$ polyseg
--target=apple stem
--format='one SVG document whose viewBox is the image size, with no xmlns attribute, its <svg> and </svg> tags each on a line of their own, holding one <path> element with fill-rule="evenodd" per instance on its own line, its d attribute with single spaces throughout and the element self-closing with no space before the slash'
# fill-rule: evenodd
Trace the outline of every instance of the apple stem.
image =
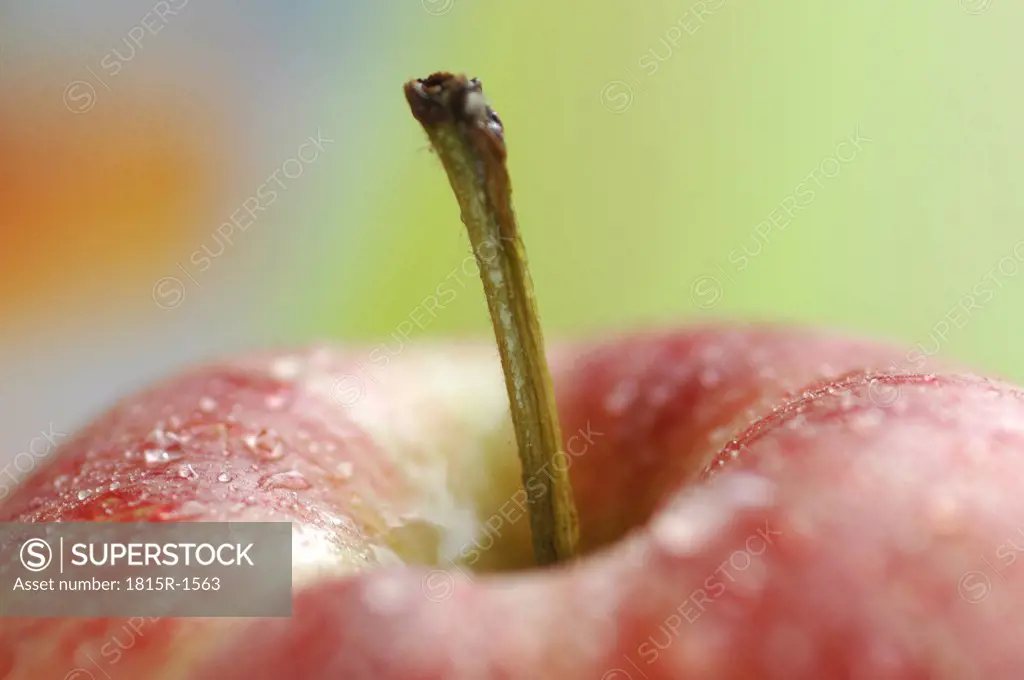
<svg viewBox="0 0 1024 680">
<path fill-rule="evenodd" d="M 425 130 L 448 175 L 477 260 L 500 353 L 522 468 L 522 479 L 528 502 L 534 554 L 537 565 L 547 565 L 574 557 L 577 553 L 578 521 L 567 465 L 555 463 L 562 441 L 551 378 L 545 355 L 543 338 L 524 247 L 513 212 L 503 127 L 496 113 L 485 102 L 480 81 L 448 73 L 436 73 L 427 78 L 408 81 L 404 90 L 413 114 Z"/>
</svg>

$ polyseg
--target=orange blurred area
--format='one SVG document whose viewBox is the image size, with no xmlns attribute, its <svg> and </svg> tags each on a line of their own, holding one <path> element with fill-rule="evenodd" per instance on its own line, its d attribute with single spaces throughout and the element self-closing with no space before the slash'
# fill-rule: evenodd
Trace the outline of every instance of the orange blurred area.
<svg viewBox="0 0 1024 680">
<path fill-rule="evenodd" d="M 102 104 L 80 114 L 63 106 L 58 93 L 4 92 L 0 101 L 0 300 L 0 317 L 36 313 L 43 302 L 51 314 L 55 303 L 60 309 L 82 304 L 87 297 L 103 291 L 103 306 L 124 304 L 110 293 L 112 285 L 151 279 L 155 267 L 170 258 L 210 224 L 200 217 L 210 212 L 217 185 L 216 160 L 221 154 L 217 137 L 208 120 L 201 121 L 172 105 L 176 92 L 159 93 L 122 91 L 118 99 L 131 98 L 132 106 Z"/>
</svg>

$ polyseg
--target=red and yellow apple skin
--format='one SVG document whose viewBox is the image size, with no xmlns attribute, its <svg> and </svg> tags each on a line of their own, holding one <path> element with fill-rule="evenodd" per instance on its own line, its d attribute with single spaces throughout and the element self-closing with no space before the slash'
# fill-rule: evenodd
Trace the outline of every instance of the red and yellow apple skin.
<svg viewBox="0 0 1024 680">
<path fill-rule="evenodd" d="M 904 372 L 902 351 L 829 335 L 785 329 L 723 328 L 647 334 L 600 343 L 557 347 L 551 356 L 567 452 L 587 557 L 546 571 L 465 576 L 452 561 L 488 570 L 525 566 L 529 559 L 528 523 L 513 502 L 521 486 L 498 357 L 489 345 L 458 344 L 411 348 L 391 357 L 325 348 L 249 357 L 193 370 L 119 404 L 72 440 L 0 507 L 2 521 L 100 520 L 285 520 L 294 522 L 294 617 L 274 620 L 148 620 L 131 636 L 124 620 L 0 620 L 0 678 L 186 678 L 226 680 L 362 678 L 555 678 L 609 680 L 680 678 L 892 679 L 1017 678 L 1024 656 L 1018 645 L 1024 598 L 1017 546 L 1023 546 L 1024 402 L 1012 386 L 973 377 Z"/>
</svg>

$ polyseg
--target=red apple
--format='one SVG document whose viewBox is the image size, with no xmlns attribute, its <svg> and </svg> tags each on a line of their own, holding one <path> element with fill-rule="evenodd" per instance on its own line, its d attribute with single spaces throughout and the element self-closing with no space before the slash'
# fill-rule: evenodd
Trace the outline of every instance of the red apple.
<svg viewBox="0 0 1024 680">
<path fill-rule="evenodd" d="M 2 521 L 293 520 L 296 587 L 293 618 L 259 620 L 0 620 L 0 678 L 388 679 L 537 678 L 593 679 L 734 678 L 836 679 L 1017 678 L 1024 659 L 1018 643 L 1024 592 L 1015 559 L 1023 544 L 1024 496 L 1016 486 L 1024 474 L 1024 404 L 1019 390 L 975 377 L 901 372 L 901 351 L 802 330 L 722 328 L 649 334 L 594 344 L 555 347 L 552 367 L 586 556 L 550 569 L 469 577 L 450 567 L 453 559 L 490 571 L 527 566 L 531 554 L 505 388 L 494 348 L 470 343 L 406 349 L 383 366 L 362 352 L 324 348 L 252 357 L 198 368 L 124 401 L 73 439 L 0 507 Z"/>
</svg>

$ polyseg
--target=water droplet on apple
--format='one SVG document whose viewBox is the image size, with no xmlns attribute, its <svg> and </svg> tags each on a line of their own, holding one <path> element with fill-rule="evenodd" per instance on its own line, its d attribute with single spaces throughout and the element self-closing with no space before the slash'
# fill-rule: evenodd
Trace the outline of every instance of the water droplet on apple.
<svg viewBox="0 0 1024 680">
<path fill-rule="evenodd" d="M 163 449 L 146 449 L 143 454 L 144 460 L 147 466 L 154 467 L 160 467 L 168 465 L 181 457 L 180 453 Z"/>
<path fill-rule="evenodd" d="M 189 464 L 184 464 L 179 467 L 177 471 L 177 475 L 181 478 L 186 479 L 193 479 L 198 478 L 198 474 L 196 470 Z"/>
<path fill-rule="evenodd" d="M 217 482 L 225 483 L 230 482 L 233 478 L 231 474 L 225 471 L 219 474 L 217 478 Z"/>
<path fill-rule="evenodd" d="M 262 460 L 269 461 L 279 460 L 284 457 L 285 452 L 283 444 L 276 432 L 273 430 L 268 430 L 264 429 L 255 434 L 250 434 L 243 437 L 243 441 L 247 448 L 255 455 Z"/>
<path fill-rule="evenodd" d="M 308 490 L 311 486 L 307 479 L 298 471 L 288 471 L 273 474 L 261 479 L 259 483 L 260 487 L 266 489 L 285 489 L 295 491 Z"/>
<path fill-rule="evenodd" d="M 157 425 L 146 437 L 143 442 L 146 445 L 155 448 L 165 448 L 172 442 L 163 428 Z"/>
<path fill-rule="evenodd" d="M 203 396 L 199 401 L 199 409 L 206 413 L 210 413 L 217 409 L 218 404 L 216 400 L 208 396 Z"/>
<path fill-rule="evenodd" d="M 352 520 L 346 517 L 337 515 L 323 510 L 317 510 L 318 514 L 328 526 L 337 527 L 341 527 L 343 526 L 354 531 L 356 528 Z"/>
<path fill-rule="evenodd" d="M 77 492 L 77 499 L 81 501 L 87 498 L 92 495 L 92 491 L 84 489 Z"/>
<path fill-rule="evenodd" d="M 123 500 L 115 496 L 109 496 L 100 501 L 100 506 L 106 515 L 112 515 L 116 509 L 123 505 Z"/>
</svg>

